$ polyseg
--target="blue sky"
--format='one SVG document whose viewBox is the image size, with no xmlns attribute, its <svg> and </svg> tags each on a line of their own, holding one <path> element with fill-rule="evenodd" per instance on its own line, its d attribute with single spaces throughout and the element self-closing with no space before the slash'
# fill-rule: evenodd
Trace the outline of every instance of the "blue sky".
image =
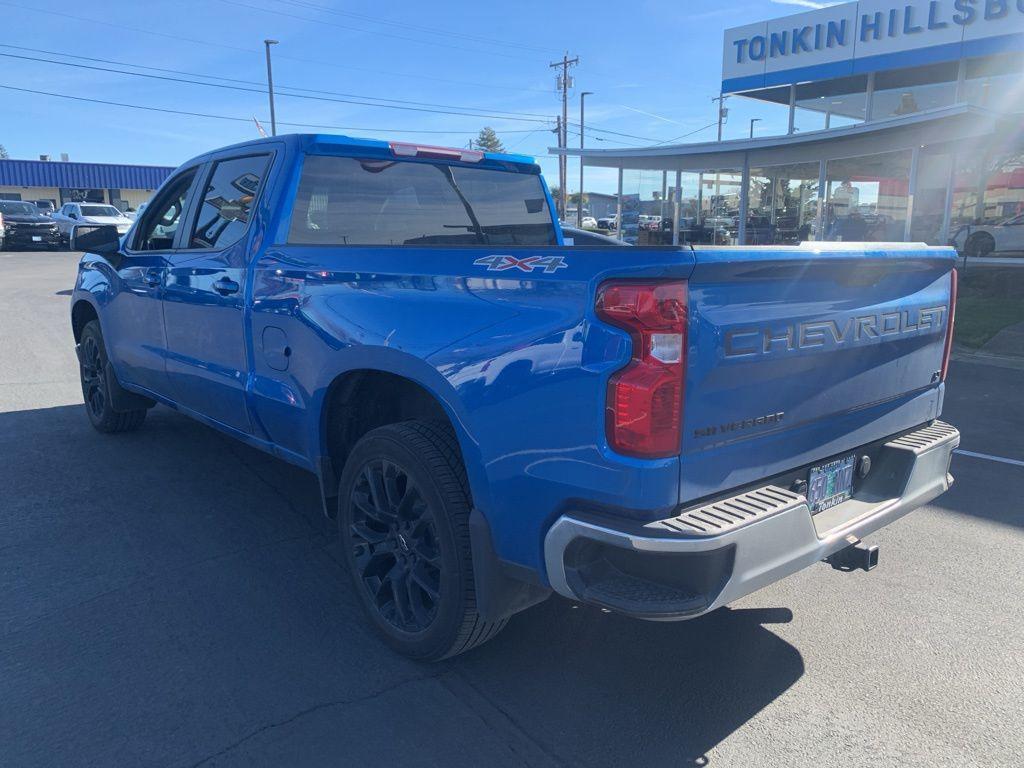
<svg viewBox="0 0 1024 768">
<path fill-rule="evenodd" d="M 549 124 L 561 108 L 549 63 L 566 51 L 581 58 L 570 103 L 570 121 L 578 117 L 578 91 L 587 89 L 587 125 L 636 137 L 588 133 L 587 146 L 610 148 L 664 142 L 693 133 L 682 141 L 714 140 L 715 106 L 720 84 L 723 31 L 728 27 L 826 5 L 808 0 L 754 0 L 724 3 L 719 0 L 643 0 L 586 4 L 540 0 L 500 3 L 454 1 L 373 3 L 366 0 L 111 0 L 70 4 L 0 0 L 0 85 L 145 106 L 247 119 L 236 121 L 153 112 L 0 89 L 0 142 L 16 159 L 68 152 L 73 160 L 175 165 L 207 149 L 257 137 L 253 114 L 270 130 L 266 94 L 258 92 L 266 78 L 262 39 L 279 39 L 273 51 L 278 121 L 338 126 L 325 132 L 463 146 L 484 124 L 493 126 L 509 150 L 537 156 L 549 180 L 557 179 L 557 162 L 545 152 L 556 141 Z M 786 112 L 734 97 L 725 137 L 746 136 L 751 116 L 766 118 L 757 126 L 760 134 L 785 132 Z M 34 61 L 30 57 L 232 86 L 214 87 Z M 336 101 L 340 99 L 411 106 L 479 114 L 442 114 Z M 614 172 L 588 171 L 588 189 L 610 189 Z M 282 95 L 290 87 L 335 102 Z M 279 132 L 315 131 L 279 124 Z"/>
</svg>

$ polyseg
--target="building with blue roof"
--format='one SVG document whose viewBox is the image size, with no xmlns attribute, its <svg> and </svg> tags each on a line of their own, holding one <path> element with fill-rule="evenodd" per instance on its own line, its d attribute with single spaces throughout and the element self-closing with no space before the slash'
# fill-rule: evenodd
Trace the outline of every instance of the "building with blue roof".
<svg viewBox="0 0 1024 768">
<path fill-rule="evenodd" d="M 0 200 L 50 200 L 56 208 L 68 202 L 110 203 L 121 209 L 137 209 L 140 204 L 146 201 L 174 169 L 170 167 L 155 166 L 90 163 L 62 161 L 0 159 Z"/>
</svg>

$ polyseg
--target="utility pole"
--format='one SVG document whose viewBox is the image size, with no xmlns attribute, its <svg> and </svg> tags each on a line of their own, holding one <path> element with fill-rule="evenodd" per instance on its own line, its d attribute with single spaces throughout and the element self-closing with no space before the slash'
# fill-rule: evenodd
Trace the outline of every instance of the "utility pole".
<svg viewBox="0 0 1024 768">
<path fill-rule="evenodd" d="M 549 64 L 551 68 L 561 68 L 561 73 L 557 79 L 557 86 L 561 93 L 562 101 L 561 130 L 559 136 L 559 148 L 563 150 L 567 148 L 567 112 L 568 106 L 567 101 L 568 89 L 573 85 L 568 73 L 569 67 L 579 64 L 579 57 L 569 59 L 566 51 L 561 61 Z M 560 206 L 560 218 L 564 219 L 567 196 L 567 158 L 563 151 L 559 156 L 559 166 L 560 188 L 562 192 Z"/>
<path fill-rule="evenodd" d="M 727 94 L 723 94 L 718 97 L 712 98 L 712 102 L 718 102 L 718 142 L 722 142 L 723 126 L 723 121 L 727 114 L 727 110 L 725 107 L 725 100 L 730 96 Z"/>
<path fill-rule="evenodd" d="M 276 121 L 274 97 L 271 60 L 270 46 L 278 44 L 278 40 L 264 39 L 267 69 L 268 90 L 271 122 L 271 132 L 272 136 L 276 136 Z"/>
<path fill-rule="evenodd" d="M 584 179 L 584 159 L 581 152 L 580 161 L 579 178 L 579 186 L 577 210 L 577 226 L 582 229 L 583 209 Z M 584 112 L 584 107 L 585 97 L 594 94 L 591 92 L 580 92 L 580 147 L 581 151 L 584 149 L 584 137 L 585 133 Z"/>
</svg>

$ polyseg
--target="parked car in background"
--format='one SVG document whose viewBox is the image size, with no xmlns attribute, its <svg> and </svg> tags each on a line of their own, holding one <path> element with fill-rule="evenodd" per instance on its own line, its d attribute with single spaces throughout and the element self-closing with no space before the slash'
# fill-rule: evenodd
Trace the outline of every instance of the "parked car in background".
<svg viewBox="0 0 1024 768">
<path fill-rule="evenodd" d="M 10 201 L 0 200 L 0 215 L 2 215 L 3 247 L 9 250 L 23 250 L 43 248 L 48 249 L 60 248 L 61 240 L 56 223 L 49 217 L 42 214 L 32 202 L 24 201 Z"/>
<path fill-rule="evenodd" d="M 971 225 L 962 227 L 951 237 L 951 244 L 964 256 L 982 257 L 997 253 L 1024 251 L 1024 213 L 995 224 L 987 225 Z"/>
<path fill-rule="evenodd" d="M 566 245 L 583 246 L 629 246 L 630 244 L 616 238 L 601 234 L 597 232 L 584 230 L 574 227 L 562 225 L 562 230 Z"/>
<path fill-rule="evenodd" d="M 65 243 L 70 247 L 74 248 L 74 234 L 77 227 L 88 226 L 92 227 L 106 225 L 115 226 L 119 235 L 127 233 L 133 222 L 114 206 L 106 204 L 86 203 L 67 203 L 51 217 L 56 222 L 61 235 Z"/>
<path fill-rule="evenodd" d="M 127 208 L 123 211 L 122 210 L 123 215 L 128 218 L 133 222 L 137 219 L 138 213 L 137 209 Z"/>
<path fill-rule="evenodd" d="M 591 216 L 584 216 L 581 221 L 581 226 L 584 228 L 589 228 L 594 229 L 598 227 L 597 219 Z"/>
<path fill-rule="evenodd" d="M 613 230 L 617 229 L 618 216 L 616 213 L 608 216 L 599 218 L 597 221 L 597 226 L 602 229 Z"/>
<path fill-rule="evenodd" d="M 53 201 L 46 199 L 42 200 L 37 200 L 31 201 L 39 211 L 41 213 L 47 216 L 52 216 L 56 209 Z"/>
</svg>

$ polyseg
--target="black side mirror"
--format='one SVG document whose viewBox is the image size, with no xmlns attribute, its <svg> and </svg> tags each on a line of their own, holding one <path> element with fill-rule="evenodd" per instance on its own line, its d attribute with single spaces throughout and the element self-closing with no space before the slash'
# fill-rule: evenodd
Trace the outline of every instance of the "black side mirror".
<svg viewBox="0 0 1024 768">
<path fill-rule="evenodd" d="M 76 213 L 72 212 L 68 214 L 70 219 L 77 219 L 78 217 L 78 215 Z"/>
<path fill-rule="evenodd" d="M 76 249 L 106 256 L 119 253 L 120 249 L 120 237 L 115 226 L 111 225 L 92 226 L 80 226 L 75 228 L 73 238 Z"/>
</svg>

